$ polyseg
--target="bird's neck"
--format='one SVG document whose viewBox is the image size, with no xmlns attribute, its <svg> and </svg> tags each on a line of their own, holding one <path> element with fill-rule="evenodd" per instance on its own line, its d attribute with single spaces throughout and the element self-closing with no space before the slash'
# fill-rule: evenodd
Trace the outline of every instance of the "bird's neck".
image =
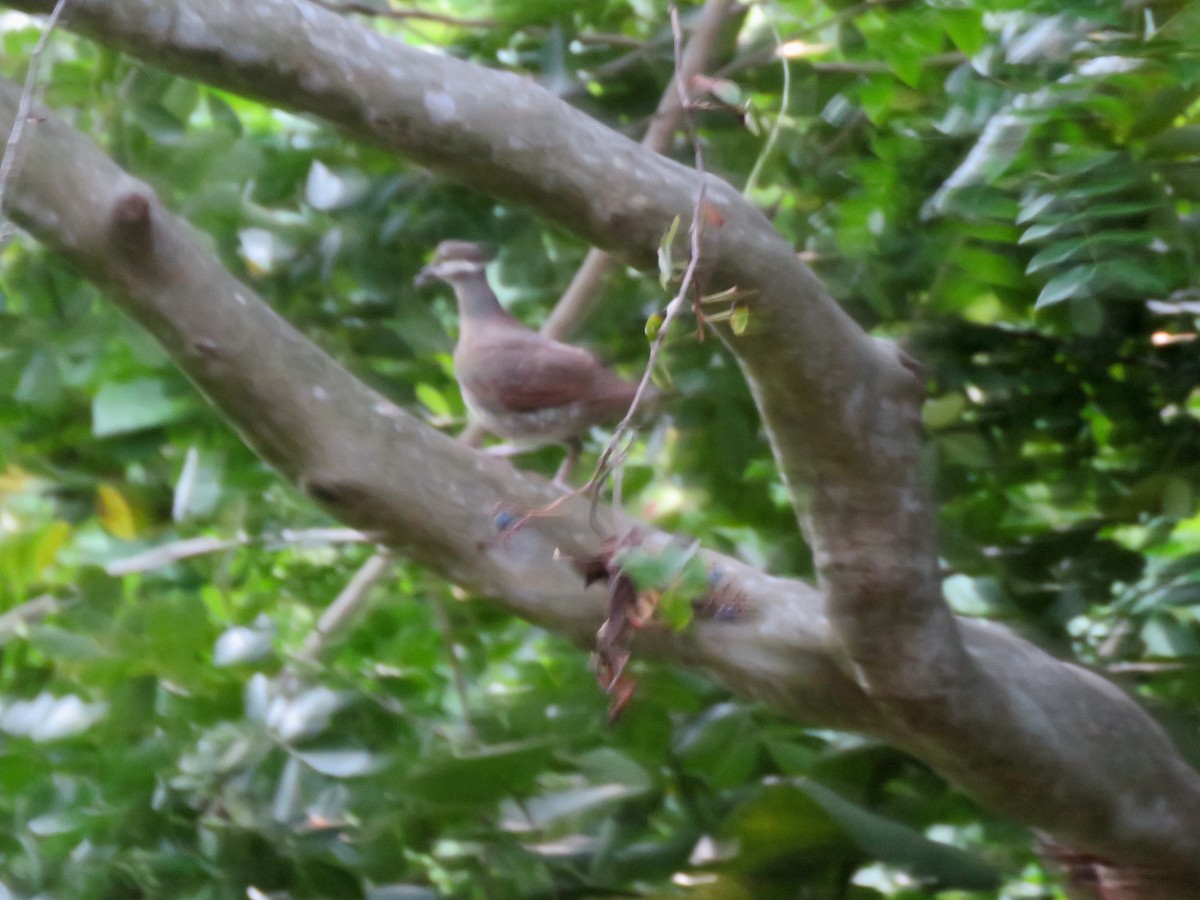
<svg viewBox="0 0 1200 900">
<path fill-rule="evenodd" d="M 453 282 L 460 318 L 463 323 L 488 319 L 511 319 L 510 315 L 503 309 L 483 274 L 473 277 L 457 279 Z"/>
</svg>

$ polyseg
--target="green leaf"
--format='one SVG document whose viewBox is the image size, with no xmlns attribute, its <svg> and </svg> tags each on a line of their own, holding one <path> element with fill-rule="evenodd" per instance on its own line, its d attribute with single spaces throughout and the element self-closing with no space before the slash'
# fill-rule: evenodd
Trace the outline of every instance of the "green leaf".
<svg viewBox="0 0 1200 900">
<path fill-rule="evenodd" d="M 438 900 L 442 895 L 431 888 L 415 884 L 392 883 L 394 884 L 379 885 L 369 888 L 364 895 L 364 900 Z"/>
<path fill-rule="evenodd" d="M 135 113 L 138 122 L 150 137 L 159 143 L 169 146 L 179 146 L 183 141 L 185 130 L 185 124 L 168 109 L 160 105 L 145 105 L 136 108 Z"/>
<path fill-rule="evenodd" d="M 1073 297 L 1090 296 L 1092 283 L 1097 271 L 1096 265 L 1082 265 L 1073 268 L 1052 278 L 1042 289 L 1035 304 L 1035 309 L 1040 309 L 1056 304 Z"/>
<path fill-rule="evenodd" d="M 979 616 L 994 615 L 1004 607 L 1001 585 L 996 578 L 986 577 L 974 578 L 961 573 L 947 577 L 942 585 L 943 595 L 947 602 L 957 614 L 967 616 Z"/>
<path fill-rule="evenodd" d="M 1164 132 L 1147 144 L 1147 156 L 1158 159 L 1180 157 L 1193 157 L 1200 154 L 1200 125 L 1187 125 Z"/>
<path fill-rule="evenodd" d="M 430 384 L 423 382 L 418 382 L 414 389 L 417 399 L 434 415 L 443 419 L 450 419 L 454 417 L 454 412 L 445 396 Z"/>
<path fill-rule="evenodd" d="M 931 430 L 937 430 L 957 423 L 969 406 L 967 399 L 960 393 L 955 392 L 927 400 L 922 410 L 922 415 L 925 426 Z"/>
<path fill-rule="evenodd" d="M 1072 298 L 1069 303 L 1069 315 L 1072 328 L 1076 334 L 1088 337 L 1095 337 L 1102 331 L 1105 319 L 1104 312 L 1102 305 L 1095 297 L 1083 296 Z"/>
<path fill-rule="evenodd" d="M 1035 225 L 1025 230 L 1018 242 L 1021 245 L 1032 243 L 1054 236 L 1061 236 L 1076 234 L 1083 230 L 1082 222 L 1074 217 L 1064 217 L 1055 221 Z"/>
<path fill-rule="evenodd" d="M 658 249 L 658 264 L 660 285 L 666 290 L 674 276 L 673 251 L 674 242 L 681 222 L 681 217 L 677 215 L 673 220 L 665 235 L 660 242 Z"/>
<path fill-rule="evenodd" d="M 1200 201 L 1200 167 L 1188 163 L 1166 167 L 1162 167 L 1161 171 L 1169 186 L 1172 196 L 1177 198 L 1196 202 Z"/>
<path fill-rule="evenodd" d="M 208 91 L 205 98 L 209 111 L 209 115 L 217 126 L 236 136 L 240 136 L 243 132 L 241 121 L 233 107 L 214 91 Z"/>
<path fill-rule="evenodd" d="M 985 46 L 988 39 L 988 33 L 983 22 L 983 10 L 978 8 L 946 8 L 937 10 L 938 19 L 953 43 L 961 52 L 968 56 L 973 56 Z"/>
<path fill-rule="evenodd" d="M 38 352 L 33 354 L 23 371 L 13 396 L 16 401 L 40 408 L 46 409 L 59 404 L 63 394 L 63 380 L 58 364 L 50 353 Z"/>
<path fill-rule="evenodd" d="M 408 789 L 416 798 L 443 805 L 482 806 L 527 791 L 550 761 L 553 752 L 551 746 L 544 741 L 536 740 L 489 746 L 458 755 L 445 755 L 431 759 L 417 768 L 408 778 Z"/>
<path fill-rule="evenodd" d="M 759 871 L 778 866 L 798 866 L 804 861 L 833 858 L 846 859 L 856 848 L 848 839 L 845 831 L 827 811 L 810 796 L 791 784 L 773 784 L 758 788 L 734 810 L 722 838 L 737 842 L 740 852 L 730 865 L 737 870 Z"/>
<path fill-rule="evenodd" d="M 740 87 L 734 82 L 727 79 L 709 79 L 706 84 L 707 89 L 718 99 L 727 105 L 736 107 L 742 105 L 743 97 Z"/>
<path fill-rule="evenodd" d="M 656 312 L 647 317 L 644 328 L 646 337 L 651 341 L 655 340 L 665 321 L 665 317 L 660 312 Z"/>
<path fill-rule="evenodd" d="M 194 400 L 189 396 L 177 396 L 167 382 L 154 378 L 143 378 L 127 382 L 105 384 L 95 396 L 92 405 L 92 432 L 97 437 L 104 437 L 157 427 L 183 419 L 194 409 Z"/>
<path fill-rule="evenodd" d="M 813 750 L 794 740 L 763 739 L 762 744 L 764 749 L 780 771 L 786 775 L 797 776 L 810 772 L 812 768 L 815 754 Z"/>
<path fill-rule="evenodd" d="M 621 570 L 633 580 L 639 591 L 654 590 L 665 590 L 682 582 L 702 593 L 707 589 L 707 569 L 702 559 L 697 556 L 698 543 L 684 544 L 673 541 L 656 552 L 640 547 L 624 549 L 617 554 L 616 561 Z"/>
<path fill-rule="evenodd" d="M 985 284 L 1025 289 L 1027 282 L 1017 260 L 1005 254 L 970 245 L 965 245 L 957 248 L 954 257 L 955 264 L 970 274 L 976 281 Z"/>
<path fill-rule="evenodd" d="M 574 759 L 574 764 L 592 783 L 607 783 L 612 782 L 624 785 L 635 791 L 649 791 L 655 784 L 655 780 L 647 770 L 627 754 L 609 746 L 599 746 L 580 755 Z"/>
<path fill-rule="evenodd" d="M 885 121 L 891 110 L 893 100 L 897 90 L 894 80 L 890 77 L 878 76 L 873 76 L 859 89 L 859 98 L 863 111 L 873 123 L 879 124 Z"/>
<path fill-rule="evenodd" d="M 293 751 L 294 755 L 310 768 L 324 775 L 341 779 L 361 777 L 375 773 L 384 768 L 386 761 L 376 754 L 357 748 L 329 749 L 307 751 Z"/>
<path fill-rule="evenodd" d="M 698 544 L 684 545 L 673 541 L 657 552 L 638 547 L 625 549 L 618 553 L 616 560 L 622 571 L 633 580 L 638 592 L 657 594 L 657 613 L 670 627 L 680 630 L 690 624 L 694 611 L 694 604 L 706 594 L 709 586 L 707 565 L 697 554 Z"/>
<path fill-rule="evenodd" d="M 1017 224 L 1024 224 L 1039 217 L 1041 213 L 1060 201 L 1059 195 L 1052 193 L 1048 193 L 1037 196 L 1022 204 L 1019 212 L 1015 220 Z"/>
<path fill-rule="evenodd" d="M 1048 245 L 1033 256 L 1026 267 L 1026 274 L 1031 274 L 1067 260 L 1089 245 L 1087 237 L 1079 237 L 1063 241 L 1059 241 Z"/>
<path fill-rule="evenodd" d="M 1160 201 L 1148 199 L 1132 201 L 1092 204 L 1085 207 L 1080 214 L 1087 219 L 1120 218 L 1136 215 L 1154 210 L 1161 206 Z"/>
<path fill-rule="evenodd" d="M 1195 657 L 1200 654 L 1200 644 L 1190 629 L 1171 616 L 1165 615 L 1158 615 L 1149 619 L 1142 628 L 1141 637 L 1147 656 L 1160 659 L 1174 659 L 1184 657 Z"/>
<path fill-rule="evenodd" d="M 1170 289 L 1169 283 L 1154 267 L 1155 263 L 1149 259 L 1134 260 L 1117 258 L 1102 261 L 1096 267 L 1096 273 L 1093 280 L 1096 290 L 1112 294 L 1133 294 L 1132 299 L 1140 300 L 1167 294 Z"/>
<path fill-rule="evenodd" d="M 93 661 L 106 658 L 109 654 L 93 637 L 66 630 L 57 626 L 43 625 L 31 630 L 29 637 L 30 643 L 48 656 L 58 659 L 79 662 Z"/>
<path fill-rule="evenodd" d="M 924 62 L 927 54 L 923 48 L 901 38 L 885 42 L 878 48 L 883 54 L 887 63 L 900 81 L 913 88 L 919 85 Z"/>
<path fill-rule="evenodd" d="M 750 317 L 750 313 L 748 307 L 743 304 L 737 304 L 731 308 L 730 317 L 730 329 L 735 336 L 740 336 L 745 333 L 749 323 Z"/>
<path fill-rule="evenodd" d="M 1082 253 L 1098 256 L 1106 253 L 1107 248 L 1146 248 L 1153 236 L 1145 231 L 1123 230 L 1107 230 L 1099 234 L 1081 236 L 1053 243 L 1044 248 L 1032 257 L 1026 269 L 1027 275 L 1065 261 Z"/>
<path fill-rule="evenodd" d="M 1147 184 L 1144 174 L 1138 170 L 1131 172 L 1122 172 L 1109 177 L 1090 180 L 1063 193 L 1063 198 L 1070 200 L 1083 200 L 1107 194 L 1113 194 L 1123 192 L 1135 186 L 1145 188 Z"/>
<path fill-rule="evenodd" d="M 797 786 L 821 806 L 845 831 L 868 856 L 898 866 L 936 889 L 989 890 L 996 888 L 1000 880 L 995 869 L 967 852 L 952 846 L 931 841 L 913 829 L 850 802 L 825 786 L 809 780 L 801 780 Z"/>
<path fill-rule="evenodd" d="M 748 711 L 738 703 L 722 703 L 710 709 L 677 733 L 673 750 L 685 768 L 705 780 L 715 788 L 732 787 L 745 779 L 757 764 L 759 751 L 752 720 Z"/>
<path fill-rule="evenodd" d="M 544 794 L 522 800 L 520 804 L 506 804 L 504 818 L 508 821 L 519 824 L 521 828 L 545 828 L 565 818 L 574 818 L 640 795 L 644 793 L 627 785 L 609 783 Z"/>
<path fill-rule="evenodd" d="M 1200 93 L 1200 85 L 1170 84 L 1158 90 L 1145 102 L 1141 104 L 1136 117 L 1128 130 L 1128 137 L 1135 140 L 1149 138 L 1159 134 L 1173 123 L 1176 118 L 1183 114 Z"/>
</svg>

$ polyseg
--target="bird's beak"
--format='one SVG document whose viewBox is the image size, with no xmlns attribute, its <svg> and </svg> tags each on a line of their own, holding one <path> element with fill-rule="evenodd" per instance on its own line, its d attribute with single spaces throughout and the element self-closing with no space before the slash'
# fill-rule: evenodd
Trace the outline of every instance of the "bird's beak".
<svg viewBox="0 0 1200 900">
<path fill-rule="evenodd" d="M 427 265 L 420 270 L 415 277 L 413 283 L 414 287 L 421 288 L 426 286 L 437 280 L 437 276 L 432 271 L 432 265 Z"/>
</svg>

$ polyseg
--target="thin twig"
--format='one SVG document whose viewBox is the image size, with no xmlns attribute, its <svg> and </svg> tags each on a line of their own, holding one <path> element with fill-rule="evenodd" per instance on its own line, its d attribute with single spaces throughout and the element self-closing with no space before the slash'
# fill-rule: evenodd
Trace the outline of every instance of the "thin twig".
<svg viewBox="0 0 1200 900">
<path fill-rule="evenodd" d="M 599 530 L 596 520 L 600 488 L 608 474 L 623 462 L 629 448 L 619 448 L 622 440 L 631 427 L 651 380 L 654 369 L 672 324 L 687 304 L 686 300 L 695 280 L 700 262 L 707 188 L 702 148 L 689 108 L 687 85 L 684 79 L 676 77 L 672 82 L 679 95 L 679 111 L 691 139 L 699 185 L 689 227 L 690 255 L 677 293 L 667 306 L 663 322 L 651 345 L 646 364 L 630 407 L 618 425 L 598 460 L 593 475 L 585 484 L 566 493 L 540 508 L 527 512 L 508 528 L 513 533 L 530 520 L 550 515 L 570 499 L 582 495 L 591 494 L 591 524 Z M 675 58 L 677 75 L 682 64 L 682 33 L 677 7 L 671 6 L 671 19 L 675 45 Z M 614 507 L 620 510 L 619 495 L 614 497 Z"/>
<path fill-rule="evenodd" d="M 11 638 L 23 634 L 27 628 L 39 622 L 62 609 L 62 603 L 53 595 L 43 594 L 17 606 L 0 615 L 0 646 Z"/>
<path fill-rule="evenodd" d="M 295 545 L 330 544 L 375 542 L 377 537 L 351 528 L 312 528 L 308 529 L 286 529 L 278 533 L 255 536 L 241 535 L 230 538 L 220 538 L 205 536 L 174 541 L 107 564 L 105 572 L 111 576 L 119 576 L 161 568 L 184 560 L 253 544 L 286 546 Z"/>
<path fill-rule="evenodd" d="M 647 43 L 645 40 L 616 33 L 592 32 L 581 32 L 572 39 L 583 45 L 592 46 L 608 46 L 638 49 L 645 47 Z M 537 34 L 543 31 L 542 29 L 529 29 L 530 34 Z"/>
<path fill-rule="evenodd" d="M 446 608 L 444 597 L 440 595 L 433 597 L 433 609 L 442 638 L 444 649 L 451 672 L 453 685 L 461 707 L 463 728 L 467 736 L 473 743 L 477 741 L 477 734 L 471 719 L 467 681 L 457 654 L 457 643 L 455 639 L 453 623 Z"/>
<path fill-rule="evenodd" d="M 593 515 L 599 499 L 599 488 L 612 468 L 620 464 L 629 449 L 619 450 L 622 439 L 631 426 L 647 389 L 666 337 L 673 322 L 688 305 L 686 301 L 700 264 L 707 188 L 702 147 L 688 105 L 687 87 L 682 78 L 675 78 L 680 97 L 680 113 L 692 143 L 695 164 L 699 185 L 689 230 L 690 242 L 690 257 L 677 293 L 667 306 L 663 322 L 651 346 L 647 362 L 630 407 L 599 458 L 594 475 L 580 491 L 592 494 Z M 672 5 L 670 13 L 675 42 L 675 53 L 677 73 L 682 65 L 682 34 L 677 6 Z"/>
<path fill-rule="evenodd" d="M 821 74 L 890 74 L 895 70 L 886 62 L 870 61 L 857 62 L 847 61 L 827 61 L 810 63 L 811 68 Z M 921 69 L 953 67 L 967 60 L 967 56 L 961 52 L 954 51 L 928 56 L 921 60 Z"/>
<path fill-rule="evenodd" d="M 395 9 L 388 6 L 377 6 L 364 0 L 310 0 L 315 4 L 334 12 L 360 14 L 403 21 L 413 19 L 432 22 L 466 28 L 477 28 L 486 29 L 498 27 L 498 20 L 463 18 L 412 8 Z"/>
<path fill-rule="evenodd" d="M 1147 661 L 1145 662 L 1126 662 L 1109 664 L 1103 667 L 1105 671 L 1111 674 L 1155 674 L 1182 671 L 1196 664 L 1189 662 L 1159 662 Z"/>
<path fill-rule="evenodd" d="M 778 140 L 789 103 L 791 84 L 790 66 L 787 57 L 780 56 L 783 80 L 779 109 L 767 138 L 759 155 L 747 179 L 742 192 L 743 196 L 748 198 L 756 186 L 757 181 Z M 778 30 L 773 28 L 777 48 L 782 43 Z"/>
<path fill-rule="evenodd" d="M 733 6 L 733 0 L 708 0 L 701 14 L 681 59 L 677 56 L 675 74 L 665 90 L 640 145 L 657 153 L 663 153 L 667 148 L 687 99 L 686 86 L 693 77 L 707 68 L 718 35 Z M 542 334 L 555 339 L 563 339 L 574 332 L 594 307 L 600 283 L 612 264 L 612 259 L 606 252 L 592 248 L 541 329 Z M 686 90 L 679 91 L 681 83 Z"/>
<path fill-rule="evenodd" d="M 910 3 L 912 0 L 866 0 L 853 6 L 845 8 L 818 22 L 808 25 L 789 35 L 785 40 L 790 41 L 798 40 L 826 29 L 854 19 L 867 12 Z M 770 62 L 775 55 L 778 43 L 752 49 L 742 56 L 733 60 L 716 74 L 726 76 L 736 71 Z"/>
<path fill-rule="evenodd" d="M 6 142 L 3 157 L 0 161 L 0 216 L 4 215 L 7 190 L 18 164 L 22 139 L 35 97 L 41 58 L 50 37 L 69 0 L 58 0 L 47 21 L 30 56 L 26 78 L 15 115 L 13 126 Z M 10 240 L 13 229 L 11 221 L 6 218 L 0 225 L 0 249 Z"/>
<path fill-rule="evenodd" d="M 676 127 L 686 99 L 686 89 L 681 102 L 680 84 L 685 87 L 692 77 L 703 72 L 707 67 L 718 35 L 734 4 L 734 0 L 708 0 L 702 11 L 681 62 L 677 60 L 676 71 L 661 97 L 655 114 L 641 142 L 642 146 L 656 153 L 664 153 Z M 540 333 L 555 340 L 564 340 L 574 333 L 595 307 L 599 287 L 613 263 L 612 256 L 592 247 L 540 329 Z M 487 431 L 477 422 L 470 422 L 458 438 L 471 446 L 478 446 Z"/>
<path fill-rule="evenodd" d="M 296 658 L 298 662 L 313 664 L 319 661 L 330 641 L 339 634 L 362 608 L 371 590 L 390 570 L 393 554 L 385 548 L 379 548 L 359 569 L 321 616 L 313 630 L 307 637 Z"/>
</svg>

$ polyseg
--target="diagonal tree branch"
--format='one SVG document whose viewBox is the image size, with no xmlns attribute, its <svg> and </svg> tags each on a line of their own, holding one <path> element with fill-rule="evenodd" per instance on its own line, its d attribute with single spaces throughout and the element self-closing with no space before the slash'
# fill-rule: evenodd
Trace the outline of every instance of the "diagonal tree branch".
<svg viewBox="0 0 1200 900">
<path fill-rule="evenodd" d="M 149 188 L 127 174 L 54 115 L 39 107 L 27 133 L 27 160 L 10 188 L 8 212 L 24 227 L 71 260 L 160 341 L 178 365 L 261 456 L 338 517 L 482 595 L 499 599 L 514 613 L 588 646 L 604 614 L 604 591 L 586 590 L 570 563 L 555 555 L 580 556 L 597 552 L 603 536 L 592 529 L 589 504 L 580 498 L 559 508 L 561 515 L 534 518 L 513 535 L 502 534 L 503 510 L 538 508 L 561 495 L 556 487 L 440 433 L 371 390 L 281 319 L 195 240 L 188 226 L 168 213 Z M 757 611 L 734 623 L 701 622 L 686 634 L 644 632 L 645 652 L 715 672 L 749 694 L 782 702 L 793 716 L 872 733 L 877 716 L 863 693 L 846 677 L 829 651 L 829 635 L 816 592 L 802 583 L 765 576 L 732 559 L 713 554 L 711 567 Z M 11 129 L 20 89 L 0 79 L 0 130 Z M 637 526 L 651 548 L 669 536 Z M 609 533 L 617 527 L 610 514 L 601 514 Z"/>
<path fill-rule="evenodd" d="M 525 205 L 637 266 L 654 266 L 659 242 L 677 216 L 688 225 L 698 189 L 695 173 L 626 139 L 529 81 L 394 42 L 309 2 L 247 5 L 226 0 L 73 0 L 71 28 L 159 65 L 251 96 L 321 115 L 349 132 L 496 196 Z M 830 617 L 862 683 L 879 698 L 936 697 L 970 665 L 952 617 L 941 599 L 930 498 L 918 465 L 921 380 L 893 346 L 867 336 L 844 312 L 761 214 L 724 181 L 706 175 L 706 213 L 717 225 L 705 229 L 703 277 L 711 288 L 737 287 L 747 291 L 751 325 L 742 336 L 725 335 L 745 372 L 814 552 Z M 20 0 L 7 5 L 33 11 L 45 9 L 48 0 Z"/>
<path fill-rule="evenodd" d="M 892 347 L 874 342 L 850 322 L 769 226 L 721 181 L 707 187 L 722 225 L 707 229 L 710 280 L 758 288 L 749 334 L 731 340 L 770 428 L 777 456 L 800 500 L 808 497 L 829 622 L 814 591 L 710 554 L 724 581 L 745 595 L 752 612 L 738 623 L 701 623 L 681 634 L 651 631 L 642 642 L 648 652 L 715 673 L 736 689 L 807 721 L 874 734 L 912 752 L 990 805 L 1040 827 L 1062 842 L 1119 862 L 1131 873 L 1150 866 L 1168 879 L 1154 896 L 1185 897 L 1200 874 L 1200 776 L 1187 767 L 1152 720 L 1107 681 L 1050 657 L 999 628 L 953 620 L 936 594 L 930 506 L 915 467 L 917 379 Z M 414 558 L 554 630 L 585 642 L 602 616 L 601 603 L 552 552 L 593 553 L 598 542 L 580 502 L 501 541 L 494 513 L 505 505 L 535 507 L 555 496 L 547 485 L 443 437 L 360 384 L 231 278 L 151 194 L 56 118 L 38 113 L 29 155 L 8 199 L 19 222 L 75 262 L 146 326 L 259 453 L 346 523 L 383 535 Z M 442 167 L 463 166 L 463 177 L 561 220 L 574 213 L 574 230 L 613 248 L 628 238 L 630 259 L 641 261 L 658 240 L 653 223 L 690 211 L 696 174 L 639 149 L 524 82 L 343 31 L 317 9 L 177 3 L 106 5 L 80 0 L 76 25 L 180 69 L 263 97 L 292 90 L 291 105 L 323 113 L 351 129 L 430 161 L 438 128 L 446 133 Z M 7 84 L 0 91 L 0 123 L 11 128 L 19 91 Z M 605 172 L 629 191 L 586 193 Z M 376 44 L 382 77 L 356 68 Z M 472 84 L 509 118 L 502 128 Z M 650 547 L 669 538 L 646 529 Z"/>
</svg>

